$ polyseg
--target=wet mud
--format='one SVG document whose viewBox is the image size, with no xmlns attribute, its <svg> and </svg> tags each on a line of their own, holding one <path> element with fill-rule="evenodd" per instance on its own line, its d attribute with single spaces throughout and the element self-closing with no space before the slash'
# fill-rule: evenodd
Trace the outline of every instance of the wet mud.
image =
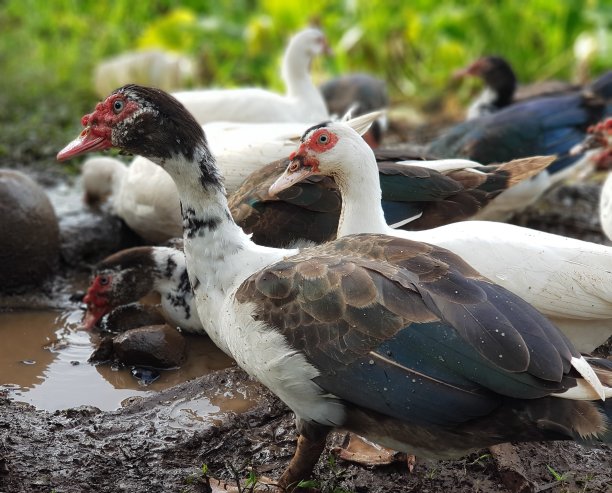
<svg viewBox="0 0 612 493">
<path fill-rule="evenodd" d="M 236 367 L 215 372 L 144 398 L 132 397 L 120 410 L 103 412 L 89 406 L 50 413 L 35 410 L 27 405 L 0 398 L 0 491 L 13 492 L 106 493 L 127 491 L 136 493 L 207 492 L 201 466 L 206 465 L 210 474 L 234 485 L 236 476 L 244 480 L 251 470 L 258 477 L 278 477 L 293 453 L 296 437 L 292 415 L 279 400 Z M 494 460 L 486 450 L 456 461 L 418 461 L 410 474 L 404 462 L 369 468 L 332 458 L 331 448 L 343 440 L 341 432 L 332 436 L 315 472 L 318 483 L 323 491 L 384 492 L 507 492 Z M 608 447 L 585 448 L 573 443 L 521 444 L 517 449 L 525 473 L 538 491 L 563 492 L 610 492 L 610 461 L 612 450 Z M 197 401 L 202 410 L 196 411 L 189 405 Z"/>
</svg>

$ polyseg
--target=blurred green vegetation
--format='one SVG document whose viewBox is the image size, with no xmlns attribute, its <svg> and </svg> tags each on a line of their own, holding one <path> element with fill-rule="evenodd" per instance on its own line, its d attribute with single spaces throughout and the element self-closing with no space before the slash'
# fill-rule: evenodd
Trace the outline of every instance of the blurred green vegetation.
<svg viewBox="0 0 612 493">
<path fill-rule="evenodd" d="M 612 66 L 612 4 L 611 0 L 493 0 L 486 2 L 462 0 L 312 0 L 308 3 L 283 0 L 231 0 L 222 2 L 189 0 L 119 1 L 91 0 L 0 0 L 0 127 L 0 164 L 6 165 L 11 160 L 34 160 L 50 157 L 71 133 L 77 130 L 80 116 L 91 108 L 98 97 L 93 93 L 92 74 L 96 62 L 127 50 L 160 47 L 192 55 L 199 63 L 199 83 L 203 85 L 232 86 L 251 84 L 282 89 L 279 71 L 280 59 L 288 36 L 311 22 L 320 24 L 334 48 L 335 56 L 316 63 L 314 77 L 317 82 L 350 71 L 367 71 L 388 80 L 393 101 L 406 101 L 422 107 L 452 93 L 463 101 L 474 87 L 467 84 L 448 90 L 451 73 L 484 53 L 498 53 L 510 59 L 522 82 L 551 78 L 570 79 L 583 72 L 591 77 Z M 600 49 L 579 67 L 573 49 L 579 36 Z"/>
</svg>

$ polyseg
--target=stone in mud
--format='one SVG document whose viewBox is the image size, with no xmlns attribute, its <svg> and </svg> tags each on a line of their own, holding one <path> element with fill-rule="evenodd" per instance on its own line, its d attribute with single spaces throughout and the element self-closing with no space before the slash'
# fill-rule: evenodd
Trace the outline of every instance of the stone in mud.
<svg viewBox="0 0 612 493">
<path fill-rule="evenodd" d="M 132 329 L 115 337 L 113 343 L 114 352 L 119 360 L 126 365 L 147 366 L 158 368 L 170 368 L 179 366 L 185 356 L 186 343 L 183 336 L 175 329 L 167 325 L 154 325 Z"/>
<path fill-rule="evenodd" d="M 63 214 L 60 218 L 61 255 L 64 262 L 70 266 L 78 267 L 85 263 L 96 263 L 101 259 L 119 250 L 142 244 L 142 240 L 126 226 L 123 220 L 111 214 L 104 209 L 80 209 Z"/>
<path fill-rule="evenodd" d="M 51 203 L 42 188 L 25 174 L 14 170 L 0 169 L 0 290 L 7 292 L 19 292 L 35 286 L 40 286 L 54 271 L 58 264 L 60 247 L 58 221 Z"/>
</svg>

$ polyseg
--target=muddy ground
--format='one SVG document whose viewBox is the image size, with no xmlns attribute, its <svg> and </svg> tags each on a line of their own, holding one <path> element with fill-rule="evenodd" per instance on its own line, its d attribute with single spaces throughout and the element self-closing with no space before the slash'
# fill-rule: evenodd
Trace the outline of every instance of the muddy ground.
<svg viewBox="0 0 612 493">
<path fill-rule="evenodd" d="M 0 493 L 32 492 L 77 493 L 88 492 L 107 493 L 206 492 L 208 487 L 201 466 L 206 465 L 209 474 L 233 484 L 248 477 L 278 477 L 293 453 L 296 437 L 292 414 L 279 400 L 237 368 L 230 368 L 177 386 L 149 398 L 134 398 L 122 409 L 110 413 L 84 407 L 53 413 L 43 412 L 0 395 Z M 507 487 L 500 467 L 486 449 L 457 461 L 418 461 L 411 474 L 403 460 L 387 466 L 363 467 L 334 457 L 331 449 L 345 438 L 338 432 L 332 436 L 315 472 L 320 490 L 331 493 L 400 492 L 495 492 L 518 491 Z M 531 491 L 612 493 L 612 447 L 602 445 L 586 448 L 573 443 L 521 444 L 516 448 L 522 463 L 515 466 L 531 483 Z M 602 243 L 606 240 L 600 232 L 597 215 L 598 179 L 585 184 L 562 187 L 549 193 L 541 203 L 513 219 L 515 223 Z M 170 414 L 173 403 L 180 399 L 188 400 L 216 392 L 220 387 L 229 396 L 240 395 L 255 401 L 255 406 L 243 414 L 225 413 L 208 420 L 184 422 Z M 36 170 L 35 176 L 44 186 L 65 179 L 65 174 L 46 170 L 38 164 L 18 168 Z M 600 356 L 610 356 L 610 347 L 600 350 Z"/>
<path fill-rule="evenodd" d="M 278 477 L 292 455 L 296 437 L 292 415 L 279 400 L 258 385 L 245 388 L 246 375 L 239 368 L 232 368 L 182 384 L 150 398 L 136 399 L 118 411 L 102 412 L 94 408 L 83 407 L 49 414 L 35 410 L 27 405 L 0 398 L 0 492 L 108 493 L 123 492 L 143 493 L 182 492 L 186 493 L 207 491 L 201 465 L 206 464 L 210 474 L 235 485 L 235 476 L 245 480 L 251 469 L 259 476 Z M 332 436 L 315 472 L 321 489 L 328 492 L 507 492 L 495 461 L 485 450 L 458 461 L 417 461 L 414 471 L 408 474 L 405 462 L 374 468 L 358 466 L 342 460 L 332 460 L 331 446 L 342 441 L 344 435 L 338 433 Z M 518 448 L 524 474 L 535 486 L 535 491 L 566 492 L 610 492 L 612 487 L 611 468 L 612 448 L 604 446 L 585 448 L 573 443 L 522 444 Z M 219 415 L 214 423 L 206 422 L 185 429 L 163 413 L 178 398 L 190 399 L 213 392 L 220 386 L 230 393 L 245 393 L 258 403 L 241 416 L 231 413 Z"/>
</svg>

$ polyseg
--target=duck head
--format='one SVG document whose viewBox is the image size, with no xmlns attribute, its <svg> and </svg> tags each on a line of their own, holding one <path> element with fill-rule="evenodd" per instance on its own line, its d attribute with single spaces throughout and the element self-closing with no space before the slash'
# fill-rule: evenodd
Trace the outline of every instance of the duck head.
<svg viewBox="0 0 612 493">
<path fill-rule="evenodd" d="M 126 153 L 137 154 L 148 158 L 163 166 L 163 160 L 182 153 L 188 158 L 192 158 L 198 144 L 205 139 L 202 128 L 180 102 L 166 93 L 158 89 L 134 85 L 126 85 L 114 91 L 103 101 L 97 104 L 93 112 L 84 116 L 81 121 L 84 128 L 80 135 L 61 150 L 57 156 L 58 161 L 64 161 L 92 151 L 100 151 L 115 147 Z M 179 127 L 181 130 L 179 139 L 176 131 Z"/>
<path fill-rule="evenodd" d="M 590 126 L 587 131 L 587 135 L 583 141 L 575 146 L 570 150 L 570 154 L 574 155 L 578 155 L 591 150 L 600 149 L 593 154 L 591 160 L 598 170 L 608 170 L 612 169 L 612 118 L 607 118 L 594 125 Z"/>
<path fill-rule="evenodd" d="M 83 300 L 87 307 L 83 322 L 86 329 L 90 330 L 97 325 L 101 318 L 118 306 L 134 302 L 146 295 L 153 289 L 155 264 L 152 256 L 150 247 L 135 247 L 115 253 L 102 261 L 96 268 L 93 279 Z"/>
<path fill-rule="evenodd" d="M 508 62 L 504 58 L 497 56 L 485 56 L 476 60 L 466 67 L 454 73 L 454 78 L 461 78 L 469 76 L 482 78 L 488 84 L 495 87 L 499 84 L 498 80 L 506 79 L 515 81 L 514 71 Z"/>
<path fill-rule="evenodd" d="M 342 122 L 326 122 L 309 128 L 302 137 L 298 149 L 289 156 L 290 163 L 284 172 L 269 189 L 270 195 L 275 195 L 281 191 L 315 174 L 330 176 L 338 180 L 342 180 L 343 164 L 347 156 L 369 153 L 374 157 L 370 148 L 354 129 Z"/>
<path fill-rule="evenodd" d="M 309 60 L 321 54 L 330 54 L 331 51 L 324 34 L 319 29 L 313 28 L 306 28 L 295 35 L 291 40 L 287 51 L 291 54 L 292 57 L 301 57 Z"/>
<path fill-rule="evenodd" d="M 454 77 L 456 79 L 470 76 L 482 79 L 488 87 L 492 89 L 497 95 L 498 99 L 497 103 L 499 107 L 509 105 L 516 89 L 517 82 L 515 74 L 511 66 L 504 58 L 497 56 L 486 56 L 478 59 L 465 68 L 455 72 Z"/>
</svg>

